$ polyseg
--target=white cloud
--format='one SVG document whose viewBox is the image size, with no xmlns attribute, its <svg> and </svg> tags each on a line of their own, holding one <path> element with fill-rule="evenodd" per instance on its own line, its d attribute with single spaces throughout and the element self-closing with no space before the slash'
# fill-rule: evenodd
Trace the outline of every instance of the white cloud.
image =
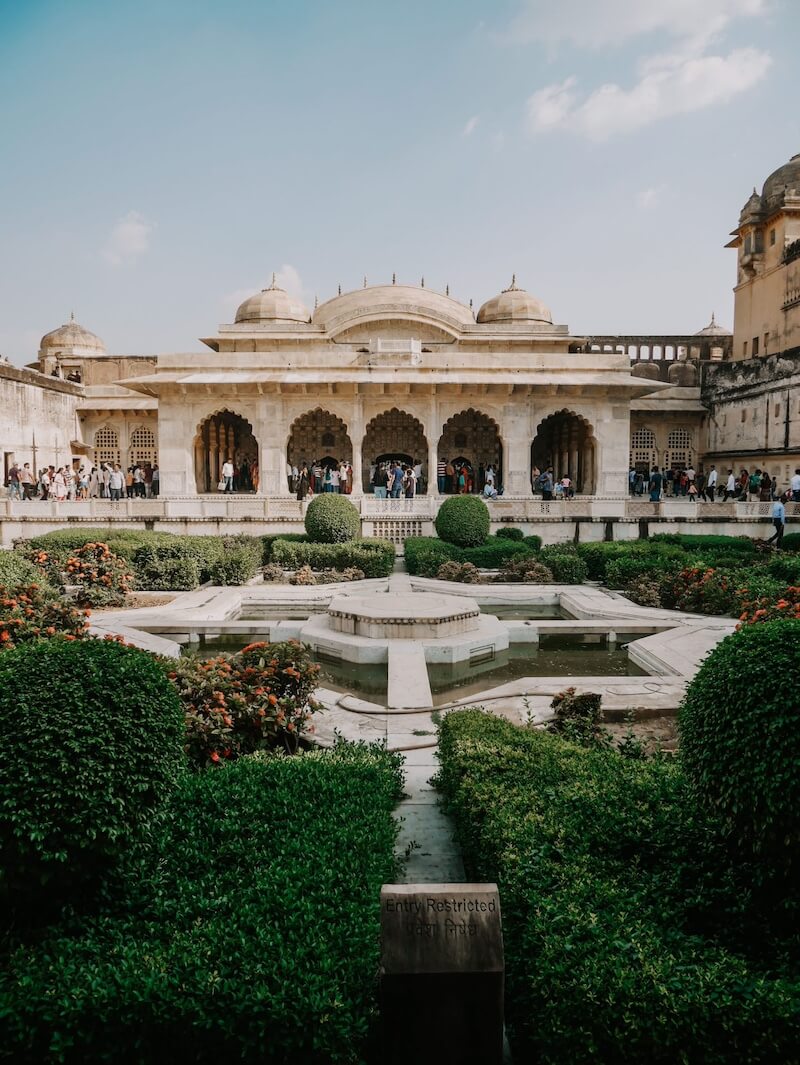
<svg viewBox="0 0 800 1065">
<path fill-rule="evenodd" d="M 738 48 L 727 55 L 698 55 L 694 47 L 686 51 L 650 57 L 641 62 L 639 80 L 629 90 L 613 83 L 600 86 L 579 103 L 573 78 L 538 90 L 527 101 L 528 126 L 531 132 L 538 133 L 563 128 L 597 141 L 605 140 L 615 135 L 629 133 L 661 119 L 725 103 L 753 86 L 765 76 L 771 62 L 769 54 L 754 48 Z"/>
<path fill-rule="evenodd" d="M 468 119 L 462 131 L 462 137 L 469 137 L 475 130 L 479 122 L 479 115 L 474 115 Z"/>
<path fill-rule="evenodd" d="M 637 194 L 636 201 L 639 208 L 645 210 L 649 210 L 657 206 L 661 199 L 666 186 L 660 185 L 647 188 L 642 190 Z"/>
<path fill-rule="evenodd" d="M 602 0 L 561 0 L 557 3 L 539 0 L 525 0 L 521 10 L 512 22 L 508 36 L 520 43 L 537 41 L 550 45 L 566 43 L 585 48 L 599 48 L 622 43 L 642 34 L 665 33 L 680 38 L 706 40 L 721 31 L 735 18 L 765 15 L 770 0 Z"/>
<path fill-rule="evenodd" d="M 111 232 L 103 254 L 104 258 L 113 265 L 118 266 L 135 261 L 148 250 L 151 235 L 155 228 L 155 224 L 149 221 L 136 211 L 130 211 L 116 223 Z"/>
</svg>

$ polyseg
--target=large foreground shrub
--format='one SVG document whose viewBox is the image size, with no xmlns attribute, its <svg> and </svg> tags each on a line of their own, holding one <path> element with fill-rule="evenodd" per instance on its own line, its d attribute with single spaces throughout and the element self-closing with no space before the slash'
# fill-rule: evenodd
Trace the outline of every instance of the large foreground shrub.
<svg viewBox="0 0 800 1065">
<path fill-rule="evenodd" d="M 154 659 L 146 653 L 111 641 L 50 639 L 25 646 L 0 656 L 0 842 L 2 846 L 1 888 L 19 905 L 38 903 L 43 893 L 50 904 L 71 898 L 75 892 L 93 888 L 143 830 L 155 810 L 175 784 L 183 768 L 183 717 L 177 694 Z"/>
<path fill-rule="evenodd" d="M 435 520 L 436 534 L 444 541 L 459 547 L 475 547 L 484 543 L 489 535 L 490 525 L 490 515 L 486 504 L 477 496 L 461 495 L 448 498 L 440 507 Z"/>
<path fill-rule="evenodd" d="M 387 577 L 393 570 L 395 559 L 394 545 L 384 540 L 371 538 L 343 543 L 321 544 L 304 541 L 276 539 L 271 546 L 271 561 L 287 569 L 296 569 L 308 565 L 314 570 L 341 569 L 361 569 L 367 578 Z"/>
<path fill-rule="evenodd" d="M 469 878 L 498 881 L 502 903 L 506 968 L 506 1018 L 515 1059 L 553 1065 L 596 1063 L 730 1065 L 731 1061 L 763 1065 L 795 1059 L 800 1033 L 800 990 L 796 957 L 770 943 L 761 959 L 740 934 L 746 897 L 721 869 L 720 853 L 709 848 L 709 817 L 692 802 L 692 791 L 678 764 L 658 759 L 631 761 L 611 751 L 592 750 L 473 711 L 448 714 L 440 731 L 440 784 L 455 822 Z"/>
<path fill-rule="evenodd" d="M 207 660 L 189 658 L 167 664 L 168 675 L 178 691 L 186 718 L 186 750 L 192 765 L 199 768 L 233 759 L 258 750 L 275 747 L 294 752 L 302 735 L 310 729 L 310 716 L 319 707 L 312 697 L 317 684 L 318 666 L 312 663 L 306 647 L 294 641 L 282 643 L 253 643 L 236 653 Z"/>
<path fill-rule="evenodd" d="M 679 717 L 683 764 L 692 781 L 700 803 L 712 809 L 718 817 L 732 847 L 776 870 L 800 870 L 800 707 L 795 690 L 800 669 L 800 619 L 745 626 L 722 641 L 704 661 L 688 687 Z"/>
<path fill-rule="evenodd" d="M 336 493 L 326 493 L 315 497 L 308 505 L 305 517 L 305 528 L 310 540 L 317 543 L 339 543 L 356 539 L 360 535 L 361 523 L 359 511 L 347 496 Z"/>
<path fill-rule="evenodd" d="M 0 980 L 3 1031 L 0 1060 L 29 1065 L 58 1060 L 71 1065 L 151 1065 L 156 1062 L 237 1062 L 280 1065 L 320 1065 L 363 1062 L 377 1015 L 379 888 L 395 879 L 394 846 L 397 828 L 391 812 L 400 792 L 399 756 L 368 748 L 341 745 L 332 751 L 287 758 L 254 756 L 215 772 L 187 776 L 167 808 L 167 815 L 138 864 L 131 864 L 126 895 L 95 918 L 53 929 L 42 942 L 21 947 L 6 960 Z"/>
</svg>

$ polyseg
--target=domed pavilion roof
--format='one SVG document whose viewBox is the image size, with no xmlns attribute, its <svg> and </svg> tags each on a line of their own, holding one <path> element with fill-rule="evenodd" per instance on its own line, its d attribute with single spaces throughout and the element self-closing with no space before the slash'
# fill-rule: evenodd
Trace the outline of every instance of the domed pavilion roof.
<svg viewBox="0 0 800 1065">
<path fill-rule="evenodd" d="M 790 160 L 774 171 L 766 180 L 762 189 L 761 197 L 763 208 L 768 213 L 783 205 L 785 192 L 789 190 L 794 190 L 796 195 L 800 195 L 800 153 L 792 156 Z"/>
<path fill-rule="evenodd" d="M 72 313 L 68 322 L 43 336 L 40 342 L 40 354 L 59 353 L 79 354 L 106 353 L 105 343 L 96 335 L 76 322 Z"/>
<path fill-rule="evenodd" d="M 446 329 L 457 330 L 474 326 L 474 318 L 470 309 L 459 301 L 447 295 L 425 287 L 392 283 L 383 285 L 368 286 L 340 294 L 322 303 L 315 309 L 312 321 L 318 327 L 334 332 L 359 322 L 393 317 L 436 323 Z"/>
<path fill-rule="evenodd" d="M 700 337 L 728 337 L 732 336 L 731 331 L 726 329 L 718 324 L 715 319 L 715 315 L 712 311 L 711 322 L 693 335 Z"/>
<path fill-rule="evenodd" d="M 309 311 L 301 302 L 276 285 L 275 277 L 273 273 L 271 286 L 245 300 L 236 311 L 235 323 L 267 321 L 277 321 L 309 323 L 310 317 Z"/>
<path fill-rule="evenodd" d="M 495 323 L 536 321 L 552 324 L 552 315 L 549 308 L 541 301 L 516 285 L 515 274 L 510 286 L 498 295 L 486 301 L 481 307 L 477 316 L 477 321 L 482 324 Z"/>
</svg>

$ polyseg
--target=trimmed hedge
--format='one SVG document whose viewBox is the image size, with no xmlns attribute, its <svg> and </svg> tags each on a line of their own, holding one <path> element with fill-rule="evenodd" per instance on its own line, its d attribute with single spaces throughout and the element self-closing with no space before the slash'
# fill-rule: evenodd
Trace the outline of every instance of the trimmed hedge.
<svg viewBox="0 0 800 1065">
<path fill-rule="evenodd" d="M 800 620 L 776 620 L 757 625 L 746 625 L 724 639 L 705 659 L 689 685 L 679 714 L 682 760 L 696 790 L 699 803 L 715 811 L 732 847 L 774 871 L 800 870 L 800 715 L 794 690 L 800 670 Z"/>
<path fill-rule="evenodd" d="M 200 569 L 197 557 L 188 544 L 181 541 L 174 543 L 145 545 L 137 548 L 133 556 L 132 564 L 135 572 L 137 588 L 145 590 L 170 590 L 179 591 L 196 589 L 200 582 Z"/>
<path fill-rule="evenodd" d="M 532 547 L 526 543 L 501 538 L 491 537 L 482 545 L 471 548 L 460 548 L 435 537 L 411 537 L 405 540 L 404 552 L 406 568 L 410 574 L 428 577 L 435 577 L 439 567 L 446 561 L 469 562 L 480 568 L 491 569 L 499 569 L 507 562 L 513 559 L 532 557 L 535 553 Z"/>
<path fill-rule="evenodd" d="M 488 538 L 491 522 L 489 511 L 485 503 L 478 496 L 460 495 L 447 498 L 440 507 L 434 523 L 438 536 L 446 542 L 463 548 L 483 545 Z"/>
<path fill-rule="evenodd" d="M 327 493 L 314 497 L 308 505 L 305 516 L 305 526 L 309 539 L 316 543 L 330 544 L 351 541 L 359 537 L 361 529 L 361 521 L 359 511 L 347 496 L 334 493 Z"/>
<path fill-rule="evenodd" d="M 782 550 L 790 552 L 796 552 L 800 551 L 800 533 L 790 533 L 785 535 L 782 541 Z"/>
<path fill-rule="evenodd" d="M 14 588 L 38 583 L 42 588 L 51 587 L 42 569 L 17 552 L 11 551 L 0 551 L 0 585 L 13 589 Z"/>
<path fill-rule="evenodd" d="M 524 538 L 523 530 L 516 527 L 505 526 L 499 529 L 495 535 L 501 539 L 507 539 L 515 541 L 522 542 Z"/>
<path fill-rule="evenodd" d="M 271 544 L 271 560 L 286 569 L 296 570 L 306 564 L 315 570 L 356 568 L 362 570 L 367 578 L 386 577 L 393 571 L 395 559 L 395 547 L 390 542 L 375 538 L 328 544 L 278 539 Z"/>
<path fill-rule="evenodd" d="M 502 900 L 506 969 L 506 1018 L 515 1059 L 553 1065 L 605 1062 L 668 1065 L 678 1062 L 727 1065 L 735 1060 L 760 1065 L 795 1059 L 800 1035 L 800 986 L 790 950 L 757 942 L 749 956 L 740 936 L 746 892 L 730 882 L 720 850 L 709 846 L 709 816 L 692 802 L 690 785 L 676 762 L 622 758 L 613 751 L 593 750 L 471 710 L 448 714 L 441 727 L 439 784 L 455 822 L 469 878 L 498 882 Z"/>
<path fill-rule="evenodd" d="M 2 854 L 1 891 L 23 910 L 65 902 L 98 887 L 108 871 L 143 832 L 153 814 L 185 770 L 183 713 L 176 691 L 152 655 L 116 642 L 57 638 L 22 646 L 0 657 L 0 838 Z"/>
<path fill-rule="evenodd" d="M 273 561 L 272 556 L 272 550 L 274 543 L 278 540 L 283 540 L 293 542 L 308 542 L 308 537 L 306 533 L 281 533 L 264 535 L 260 538 L 262 546 L 262 564 L 267 565 Z"/>
<path fill-rule="evenodd" d="M 23 945 L 7 958 L 0 979 L 4 1034 L 0 1058 L 23 1065 L 59 1060 L 68 1063 L 146 1065 L 155 1061 L 340 1064 L 364 1061 L 377 1021 L 380 887 L 396 878 L 394 849 L 397 827 L 391 812 L 401 793 L 400 757 L 372 747 L 344 745 L 292 758 L 256 755 L 216 771 L 186 776 L 150 844 L 130 866 L 123 896 L 95 917 L 52 929 L 41 942 Z"/>
</svg>

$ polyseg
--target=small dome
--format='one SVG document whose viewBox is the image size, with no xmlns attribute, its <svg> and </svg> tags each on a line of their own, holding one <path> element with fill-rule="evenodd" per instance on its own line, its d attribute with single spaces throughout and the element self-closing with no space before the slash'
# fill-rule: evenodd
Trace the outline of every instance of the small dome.
<svg viewBox="0 0 800 1065">
<path fill-rule="evenodd" d="M 552 316 L 548 307 L 535 297 L 517 287 L 515 274 L 510 286 L 498 295 L 486 301 L 481 307 L 477 315 L 477 320 L 480 324 L 525 321 L 537 321 L 552 324 Z"/>
<path fill-rule="evenodd" d="M 653 362 L 646 362 L 638 362 L 632 367 L 631 372 L 632 376 L 653 380 L 661 380 L 660 364 Z"/>
<path fill-rule="evenodd" d="M 783 205 L 785 191 L 794 190 L 796 195 L 800 195 L 800 154 L 796 154 L 767 178 L 762 189 L 761 197 L 764 209 L 770 211 Z"/>
<path fill-rule="evenodd" d="M 696 386 L 698 382 L 698 377 L 696 365 L 693 362 L 681 361 L 671 363 L 668 372 L 668 379 L 671 384 L 688 387 Z"/>
<path fill-rule="evenodd" d="M 274 273 L 271 286 L 245 300 L 236 311 L 235 323 L 262 321 L 281 321 L 306 323 L 310 321 L 309 311 L 302 303 L 277 286 Z"/>
<path fill-rule="evenodd" d="M 43 336 L 40 342 L 40 354 L 57 353 L 62 352 L 72 354 L 106 353 L 105 343 L 97 336 L 76 322 L 72 314 L 68 322 Z"/>
<path fill-rule="evenodd" d="M 704 328 L 696 332 L 694 335 L 700 337 L 728 337 L 732 336 L 732 332 L 717 324 L 714 313 L 712 313 L 711 320 Z"/>
</svg>

